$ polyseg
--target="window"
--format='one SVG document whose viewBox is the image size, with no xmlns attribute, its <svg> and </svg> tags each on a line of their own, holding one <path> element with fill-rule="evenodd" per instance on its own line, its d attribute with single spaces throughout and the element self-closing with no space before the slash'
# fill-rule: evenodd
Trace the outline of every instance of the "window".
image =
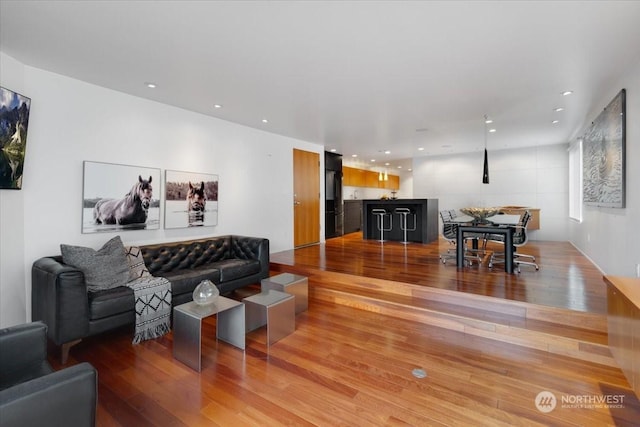
<svg viewBox="0 0 640 427">
<path fill-rule="evenodd" d="M 570 144 L 569 151 L 569 214 L 570 218 L 582 223 L 582 143 L 582 139 L 580 139 L 575 142 Z"/>
</svg>

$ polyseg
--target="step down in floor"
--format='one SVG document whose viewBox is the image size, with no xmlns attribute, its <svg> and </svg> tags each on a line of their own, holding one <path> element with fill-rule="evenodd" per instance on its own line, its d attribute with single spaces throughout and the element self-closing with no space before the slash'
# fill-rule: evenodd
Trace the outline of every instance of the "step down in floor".
<svg viewBox="0 0 640 427">
<path fill-rule="evenodd" d="M 606 316 L 561 308 L 540 306 L 528 303 L 380 279 L 370 278 L 310 268 L 271 263 L 272 274 L 287 272 L 304 275 L 309 278 L 309 296 L 311 300 L 315 299 L 427 324 L 476 336 L 614 367 L 618 366 L 612 357 L 608 347 L 607 336 Z"/>
</svg>

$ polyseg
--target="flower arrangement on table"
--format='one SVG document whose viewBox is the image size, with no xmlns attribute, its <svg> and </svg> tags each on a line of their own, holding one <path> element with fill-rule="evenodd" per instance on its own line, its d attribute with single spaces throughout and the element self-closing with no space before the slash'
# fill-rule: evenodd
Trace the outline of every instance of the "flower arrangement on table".
<svg viewBox="0 0 640 427">
<path fill-rule="evenodd" d="M 486 218 L 496 215 L 500 212 L 500 208 L 496 207 L 468 207 L 466 208 L 460 208 L 461 212 L 473 218 L 475 223 L 487 223 Z"/>
</svg>

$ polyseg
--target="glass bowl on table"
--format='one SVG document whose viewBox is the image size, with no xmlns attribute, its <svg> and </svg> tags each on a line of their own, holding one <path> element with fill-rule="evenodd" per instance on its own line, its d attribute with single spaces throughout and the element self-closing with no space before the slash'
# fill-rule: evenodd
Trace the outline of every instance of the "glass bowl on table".
<svg viewBox="0 0 640 427">
<path fill-rule="evenodd" d="M 487 218 L 495 215 L 500 212 L 500 208 L 494 207 L 469 207 L 465 208 L 460 208 L 460 211 L 466 215 L 472 217 L 474 220 L 474 224 L 484 224 L 488 222 Z"/>
</svg>

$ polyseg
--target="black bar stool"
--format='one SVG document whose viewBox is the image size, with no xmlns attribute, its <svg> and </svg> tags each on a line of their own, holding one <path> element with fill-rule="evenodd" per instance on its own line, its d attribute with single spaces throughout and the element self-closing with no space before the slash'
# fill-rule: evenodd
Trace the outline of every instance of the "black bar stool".
<svg viewBox="0 0 640 427">
<path fill-rule="evenodd" d="M 387 231 L 387 232 L 392 230 L 392 216 L 386 209 L 380 208 L 375 208 L 371 210 L 372 214 L 377 217 L 377 227 L 380 232 L 380 237 L 379 242 L 387 242 L 384 238 L 384 232 Z M 388 228 L 385 228 L 384 221 L 387 216 L 389 219 L 389 224 Z"/>
<path fill-rule="evenodd" d="M 399 207 L 394 210 L 396 214 L 400 215 L 400 228 L 404 233 L 404 237 L 401 243 L 406 244 L 410 243 L 407 239 L 407 231 L 416 231 L 416 215 L 411 209 L 404 207 Z M 410 229 L 407 222 L 410 215 L 413 219 L 413 225 Z"/>
</svg>

